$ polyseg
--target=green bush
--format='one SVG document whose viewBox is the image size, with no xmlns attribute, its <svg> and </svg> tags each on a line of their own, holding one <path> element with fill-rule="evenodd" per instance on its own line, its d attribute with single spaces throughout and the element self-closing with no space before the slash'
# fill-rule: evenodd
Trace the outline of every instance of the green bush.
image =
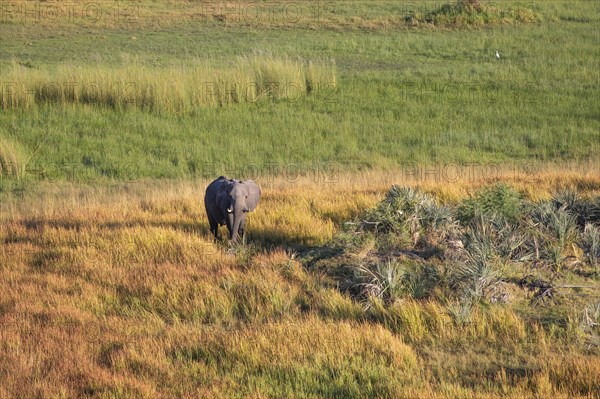
<svg viewBox="0 0 600 399">
<path fill-rule="evenodd" d="M 392 303 L 402 295 L 404 270 L 403 265 L 395 261 L 378 262 L 376 265 L 359 265 L 353 268 L 354 274 L 354 280 L 353 288 L 357 288 L 358 296 L 364 300 L 367 308 L 369 308 L 374 300 L 382 300 L 386 304 Z"/>
<path fill-rule="evenodd" d="M 457 219 L 464 225 L 471 223 L 478 217 L 482 215 L 490 217 L 499 217 L 511 222 L 517 222 L 524 212 L 524 204 L 522 196 L 515 190 L 511 187 L 503 183 L 498 183 L 492 186 L 484 188 L 476 193 L 473 197 L 466 200 L 457 208 Z"/>
<path fill-rule="evenodd" d="M 414 23 L 422 22 L 439 26 L 459 27 L 466 26 L 476 26 L 495 25 L 513 23 L 532 23 L 539 22 L 540 18 L 534 10 L 526 7 L 512 6 L 505 9 L 497 6 L 481 3 L 477 0 L 459 0 L 453 4 L 448 3 L 441 6 L 435 10 L 425 14 L 413 14 L 405 18 L 410 22 Z"/>
<path fill-rule="evenodd" d="M 570 190 L 565 190 L 554 195 L 552 201 L 555 208 L 561 208 L 576 218 L 577 223 L 580 228 L 582 228 L 588 223 L 599 225 L 600 223 L 600 196 L 596 196 L 595 198 L 586 199 L 579 196 L 577 192 Z"/>
<path fill-rule="evenodd" d="M 463 292 L 463 297 L 471 297 L 473 300 L 490 299 L 493 288 L 501 281 L 501 274 L 499 269 L 500 259 L 497 252 L 494 231 L 488 228 L 485 223 L 475 227 L 468 227 L 463 236 L 465 251 L 465 259 L 454 268 L 451 278 L 454 287 Z"/>
<path fill-rule="evenodd" d="M 419 237 L 425 232 L 432 231 L 441 236 L 445 236 L 456 227 L 453 212 L 449 207 L 440 204 L 430 195 L 408 187 L 401 187 L 394 185 L 388 191 L 384 200 L 374 208 L 366 213 L 362 226 L 371 226 L 379 234 L 384 234 L 392 232 L 399 234 L 407 233 L 413 240 L 413 245 L 417 243 Z"/>
<path fill-rule="evenodd" d="M 365 304 L 365 308 L 369 308 L 379 301 L 386 305 L 390 305 L 400 298 L 425 299 L 429 298 L 436 288 L 445 284 L 445 278 L 439 268 L 435 264 L 416 262 L 401 262 L 397 260 L 387 260 L 371 264 L 362 264 L 352 267 L 353 272 L 351 286 L 355 295 Z"/>
<path fill-rule="evenodd" d="M 588 259 L 596 274 L 598 273 L 598 266 L 600 263 L 600 227 L 592 224 L 586 224 L 583 232 L 580 238 L 580 246 L 583 250 Z"/>
<path fill-rule="evenodd" d="M 577 229 L 576 216 L 564 207 L 557 208 L 550 202 L 545 201 L 540 203 L 535 206 L 529 216 L 537 229 L 547 234 L 553 239 L 557 240 L 561 247 L 565 247 L 573 243 L 577 235 Z"/>
<path fill-rule="evenodd" d="M 421 211 L 426 205 L 430 205 L 433 201 L 431 197 L 425 194 L 419 192 L 409 187 L 401 187 L 393 185 L 387 193 L 383 201 L 379 203 L 377 207 L 367 212 L 365 219 L 366 224 L 372 224 L 376 227 L 376 231 L 381 233 L 396 232 L 400 231 L 409 225 L 415 226 L 419 224 L 419 220 L 421 216 Z"/>
<path fill-rule="evenodd" d="M 597 266 L 600 259 L 600 227 L 588 222 L 583 230 L 578 228 L 577 219 L 582 214 L 587 221 L 598 198 L 583 200 L 573 193 L 564 192 L 550 200 L 535 203 L 526 201 L 513 187 L 501 183 L 481 188 L 471 197 L 452 207 L 438 204 L 434 197 L 413 188 L 392 186 L 383 200 L 359 218 L 347 223 L 343 232 L 337 235 L 332 242 L 333 253 L 329 253 L 326 268 L 335 271 L 340 288 L 370 307 L 376 304 L 386 306 L 401 298 L 409 298 L 419 300 L 433 297 L 455 302 L 454 312 L 457 319 L 464 320 L 474 303 L 504 301 L 507 296 L 505 288 L 515 276 L 533 267 L 550 280 L 562 276 L 564 268 L 588 268 L 597 274 Z"/>
</svg>

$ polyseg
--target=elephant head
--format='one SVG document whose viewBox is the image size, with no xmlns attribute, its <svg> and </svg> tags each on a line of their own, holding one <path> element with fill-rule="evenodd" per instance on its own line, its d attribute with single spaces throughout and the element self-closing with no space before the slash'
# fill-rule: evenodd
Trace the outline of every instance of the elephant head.
<svg viewBox="0 0 600 399">
<path fill-rule="evenodd" d="M 253 181 L 248 180 L 246 181 L 234 181 L 228 194 L 223 203 L 226 207 L 227 223 L 230 235 L 230 239 L 235 242 L 239 235 L 243 237 L 246 223 L 246 217 L 247 213 L 253 211 L 257 205 L 261 194 L 259 186 Z"/>
<path fill-rule="evenodd" d="M 255 209 L 259 201 L 261 192 L 259 186 L 252 180 L 241 181 L 237 180 L 228 180 L 227 183 L 217 195 L 217 203 L 222 215 L 225 216 L 225 220 L 229 233 L 230 240 L 236 242 L 239 236 L 243 237 L 246 223 L 246 215 Z"/>
</svg>

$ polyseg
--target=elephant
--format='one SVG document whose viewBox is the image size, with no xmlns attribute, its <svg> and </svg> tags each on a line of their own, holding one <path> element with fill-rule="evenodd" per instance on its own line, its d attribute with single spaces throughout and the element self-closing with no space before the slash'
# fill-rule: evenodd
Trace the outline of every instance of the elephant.
<svg viewBox="0 0 600 399">
<path fill-rule="evenodd" d="M 256 207 L 259 201 L 261 193 L 260 187 L 252 180 L 241 181 L 220 176 L 208 185 L 205 195 L 204 201 L 211 232 L 217 240 L 218 238 L 218 229 L 219 225 L 226 225 L 229 232 L 229 239 L 235 243 L 240 235 L 243 240 L 247 213 L 253 211 Z"/>
</svg>

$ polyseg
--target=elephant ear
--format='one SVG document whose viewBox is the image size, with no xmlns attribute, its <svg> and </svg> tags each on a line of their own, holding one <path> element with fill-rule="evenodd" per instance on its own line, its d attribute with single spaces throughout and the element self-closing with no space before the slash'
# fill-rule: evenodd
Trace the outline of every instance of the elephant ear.
<svg viewBox="0 0 600 399">
<path fill-rule="evenodd" d="M 247 180 L 243 182 L 248 188 L 248 197 L 246 201 L 246 205 L 249 211 L 253 211 L 258 204 L 260 198 L 261 192 L 260 188 L 253 180 Z"/>
<path fill-rule="evenodd" d="M 216 204 L 220 207 L 225 206 L 229 206 L 228 201 L 229 203 L 229 186 L 228 184 L 224 184 L 220 186 L 216 195 Z"/>
</svg>

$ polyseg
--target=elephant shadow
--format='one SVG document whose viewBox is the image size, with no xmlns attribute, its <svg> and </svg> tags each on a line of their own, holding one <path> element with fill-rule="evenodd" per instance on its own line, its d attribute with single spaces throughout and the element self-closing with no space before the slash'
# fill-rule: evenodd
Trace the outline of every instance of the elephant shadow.
<svg viewBox="0 0 600 399">
<path fill-rule="evenodd" d="M 52 219 L 46 219 L 33 217 L 20 222 L 29 230 L 42 230 L 47 227 L 77 231 L 89 228 L 93 226 L 101 230 L 107 230 L 115 232 L 122 230 L 139 227 L 162 228 L 202 237 L 208 240 L 213 239 L 208 222 L 204 217 L 192 220 L 150 220 L 139 218 L 124 220 L 110 220 L 95 222 L 88 219 L 73 220 L 60 218 Z M 322 247 L 324 243 L 316 243 L 314 238 L 307 235 L 288 233 L 274 226 L 263 226 L 257 227 L 249 226 L 245 234 L 245 243 L 254 246 L 262 250 L 271 250 L 275 247 L 282 247 L 300 253 L 315 251 Z M 227 243 L 228 232 L 226 226 L 219 226 L 220 242 Z"/>
</svg>

